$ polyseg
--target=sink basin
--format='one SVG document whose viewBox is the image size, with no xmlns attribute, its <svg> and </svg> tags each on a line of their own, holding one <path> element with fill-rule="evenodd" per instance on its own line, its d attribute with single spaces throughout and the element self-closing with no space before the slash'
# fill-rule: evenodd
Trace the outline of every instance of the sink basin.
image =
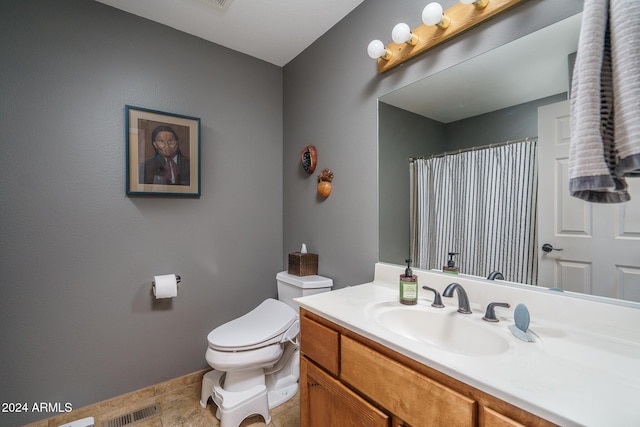
<svg viewBox="0 0 640 427">
<path fill-rule="evenodd" d="M 380 326 L 390 331 L 417 342 L 425 343 L 447 351 L 467 355 L 496 355 L 507 351 L 510 347 L 509 341 L 496 329 L 497 325 L 485 324 L 478 315 L 471 315 L 461 314 L 450 308 L 442 309 L 434 308 L 429 305 L 403 306 L 394 300 L 370 304 L 365 310 L 369 318 Z"/>
</svg>

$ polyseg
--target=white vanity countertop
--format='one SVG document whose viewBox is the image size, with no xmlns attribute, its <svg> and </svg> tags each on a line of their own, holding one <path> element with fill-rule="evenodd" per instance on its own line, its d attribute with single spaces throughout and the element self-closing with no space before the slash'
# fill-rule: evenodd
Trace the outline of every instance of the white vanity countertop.
<svg viewBox="0 0 640 427">
<path fill-rule="evenodd" d="M 504 336 L 509 342 L 509 350 L 495 355 L 460 354 L 425 344 L 396 333 L 372 320 L 369 311 L 372 304 L 387 301 L 392 305 L 398 301 L 398 278 L 403 269 L 399 266 L 377 263 L 374 282 L 295 299 L 300 306 L 354 332 L 380 343 L 404 355 L 543 418 L 563 426 L 640 426 L 640 309 L 568 297 L 547 292 L 534 292 L 481 280 L 472 280 L 462 277 L 413 269 L 419 277 L 419 286 L 426 285 L 442 291 L 447 284 L 454 281 L 464 285 L 474 312 L 465 318 Z M 531 314 L 529 330 L 538 335 L 535 343 L 526 343 L 515 338 L 508 330 L 508 325 L 513 324 L 513 310 L 518 303 L 526 304 Z M 509 302 L 510 308 L 495 308 L 500 322 L 492 324 L 481 320 L 488 302 Z M 430 305 L 434 293 L 419 289 L 419 304 Z M 445 306 L 443 313 L 457 309 L 457 297 L 443 299 Z M 569 352 L 564 346 L 564 336 L 572 337 Z"/>
</svg>

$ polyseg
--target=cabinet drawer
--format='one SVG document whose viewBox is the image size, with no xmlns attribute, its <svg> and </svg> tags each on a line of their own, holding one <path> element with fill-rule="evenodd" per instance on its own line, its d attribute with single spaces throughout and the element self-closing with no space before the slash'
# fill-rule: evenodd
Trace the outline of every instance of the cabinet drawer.
<svg viewBox="0 0 640 427">
<path fill-rule="evenodd" d="M 301 331 L 300 335 L 301 339 L 300 346 L 301 352 L 334 375 L 338 376 L 339 368 L 339 333 L 316 322 L 304 316 L 300 318 Z"/>
<path fill-rule="evenodd" d="M 506 416 L 487 407 L 482 407 L 481 416 L 481 420 L 480 425 L 484 427 L 526 427 L 522 424 L 517 422 Z"/>
<path fill-rule="evenodd" d="M 476 402 L 454 391 L 350 338 L 341 336 L 341 371 L 340 378 L 409 424 L 415 426 L 468 426 L 475 425 L 477 421 Z"/>
</svg>

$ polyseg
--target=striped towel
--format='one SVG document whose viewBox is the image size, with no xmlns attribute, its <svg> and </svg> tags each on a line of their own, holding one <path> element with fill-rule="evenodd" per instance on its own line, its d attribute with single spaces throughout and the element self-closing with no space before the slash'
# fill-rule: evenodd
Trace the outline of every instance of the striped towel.
<svg viewBox="0 0 640 427">
<path fill-rule="evenodd" d="M 618 203 L 630 200 L 625 177 L 640 176 L 640 0 L 585 0 L 582 24 L 571 93 L 571 144 L 569 162 L 569 190 L 571 195 L 587 201 L 605 203 Z"/>
</svg>

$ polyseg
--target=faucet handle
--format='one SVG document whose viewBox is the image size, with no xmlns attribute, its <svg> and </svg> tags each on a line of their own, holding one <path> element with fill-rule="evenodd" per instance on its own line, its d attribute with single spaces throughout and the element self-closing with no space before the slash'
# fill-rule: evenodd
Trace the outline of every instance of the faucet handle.
<svg viewBox="0 0 640 427">
<path fill-rule="evenodd" d="M 483 316 L 483 320 L 490 322 L 497 322 L 499 321 L 496 316 L 495 313 L 495 306 L 509 308 L 510 304 L 506 303 L 494 302 L 488 304 L 485 315 Z"/>
<path fill-rule="evenodd" d="M 431 305 L 438 308 L 443 308 L 444 306 L 442 302 L 440 293 L 435 289 L 431 288 L 427 286 L 422 286 L 423 289 L 434 292 L 434 300 L 432 304 Z"/>
</svg>

